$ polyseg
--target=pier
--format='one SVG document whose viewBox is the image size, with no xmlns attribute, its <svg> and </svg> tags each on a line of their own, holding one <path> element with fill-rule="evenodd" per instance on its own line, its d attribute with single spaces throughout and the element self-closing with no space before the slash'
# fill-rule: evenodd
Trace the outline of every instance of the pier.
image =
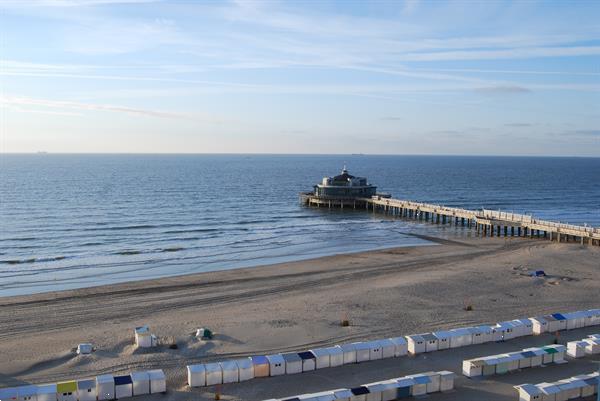
<svg viewBox="0 0 600 401">
<path fill-rule="evenodd" d="M 567 242 L 600 246 L 600 228 L 573 225 L 538 219 L 533 216 L 521 214 L 483 209 L 479 210 L 470 210 L 404 200 L 394 199 L 384 195 L 376 195 L 369 198 L 349 197 L 325 197 L 315 196 L 313 192 L 300 193 L 300 201 L 307 206 L 338 208 L 363 209 L 377 213 L 382 213 L 400 218 L 404 218 L 437 224 L 447 224 L 464 227 L 475 230 L 478 235 L 485 237 L 518 237 L 541 238 L 558 242 Z"/>
</svg>

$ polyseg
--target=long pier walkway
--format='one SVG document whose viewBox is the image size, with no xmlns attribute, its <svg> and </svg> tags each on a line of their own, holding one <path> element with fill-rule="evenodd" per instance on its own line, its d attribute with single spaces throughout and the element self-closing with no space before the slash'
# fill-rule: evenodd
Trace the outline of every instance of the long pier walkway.
<svg viewBox="0 0 600 401">
<path fill-rule="evenodd" d="M 479 210 L 470 210 L 390 198 L 382 196 L 374 196 L 370 198 L 346 199 L 320 199 L 309 193 L 301 194 L 301 201 L 307 205 L 312 205 L 330 207 L 362 208 L 399 217 L 408 218 L 440 224 L 451 224 L 464 226 L 477 231 L 478 235 L 487 236 L 510 236 L 544 238 L 551 241 L 564 242 L 576 242 L 581 244 L 600 245 L 600 228 L 559 223 L 535 218 L 534 216 L 483 209 Z"/>
</svg>

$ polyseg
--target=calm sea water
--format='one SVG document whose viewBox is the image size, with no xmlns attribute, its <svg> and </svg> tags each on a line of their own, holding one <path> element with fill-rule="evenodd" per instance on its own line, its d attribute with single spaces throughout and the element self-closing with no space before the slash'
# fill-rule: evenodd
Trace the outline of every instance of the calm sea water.
<svg viewBox="0 0 600 401">
<path fill-rule="evenodd" d="M 335 175 L 346 163 L 351 173 L 366 177 L 381 190 L 400 198 L 471 208 L 487 208 L 535 214 L 541 218 L 573 223 L 600 226 L 600 158 L 433 157 L 413 156 L 292 156 L 258 155 L 41 155 L 0 155 L 0 296 L 31 293 L 271 263 L 386 247 L 430 244 L 411 234 L 442 235 L 472 235 L 466 230 L 392 219 L 363 212 L 346 212 L 309 209 L 299 205 L 298 192 L 311 189 L 325 175 Z"/>
</svg>

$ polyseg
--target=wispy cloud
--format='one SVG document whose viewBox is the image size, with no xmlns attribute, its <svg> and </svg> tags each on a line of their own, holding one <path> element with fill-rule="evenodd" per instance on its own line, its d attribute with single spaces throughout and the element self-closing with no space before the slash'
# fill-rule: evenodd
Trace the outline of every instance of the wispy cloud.
<svg viewBox="0 0 600 401">
<path fill-rule="evenodd" d="M 507 94 L 522 94 L 531 92 L 531 90 L 527 88 L 522 86 L 506 85 L 498 85 L 494 86 L 475 88 L 475 91 L 482 94 L 494 95 L 498 94 L 502 95 Z"/>
<path fill-rule="evenodd" d="M 506 123 L 508 124 L 504 124 L 504 126 L 509 127 L 518 128 L 531 127 L 534 125 L 530 123 Z"/>
</svg>

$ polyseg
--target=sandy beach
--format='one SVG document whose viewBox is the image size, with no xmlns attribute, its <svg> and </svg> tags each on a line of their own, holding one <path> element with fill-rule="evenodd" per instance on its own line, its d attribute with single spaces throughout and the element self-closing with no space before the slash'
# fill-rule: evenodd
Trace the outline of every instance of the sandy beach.
<svg viewBox="0 0 600 401">
<path fill-rule="evenodd" d="M 332 256 L 311 260 L 245 269 L 224 271 L 27 296 L 0 298 L 0 386 L 53 382 L 64 379 L 91 377 L 101 373 L 125 373 L 136 369 L 163 368 L 168 376 L 168 394 L 151 398 L 170 400 L 214 399 L 214 389 L 190 389 L 186 386 L 185 367 L 189 363 L 292 350 L 296 351 L 357 340 L 382 338 L 530 316 L 557 311 L 570 311 L 599 307 L 600 281 L 600 248 L 536 240 L 501 238 L 462 238 L 454 240 L 436 240 L 439 245 L 401 248 Z M 547 344 L 553 339 L 549 336 L 523 338 L 502 344 L 487 344 L 411 358 L 407 357 L 323 370 L 307 374 L 254 380 L 245 383 L 223 386 L 223 399 L 259 400 L 358 384 L 430 370 L 448 369 L 460 373 L 460 361 L 465 358 L 517 350 L 524 346 Z M 585 358 L 567 365 L 528 370 L 496 379 L 473 381 L 460 378 L 455 393 L 432 395 L 431 399 L 515 399 L 513 385 L 528 381 L 545 381 L 593 371 L 591 359 Z M 152 350 L 136 350 L 133 344 L 133 328 L 146 323 L 164 344 L 177 343 L 177 350 L 164 345 Z M 82 342 L 91 342 L 98 350 L 90 356 L 78 357 L 71 350 Z M 216 333 L 215 340 L 199 342 L 192 334 L 198 327 L 208 327 Z M 585 333 L 599 332 L 599 327 L 566 332 L 559 341 L 585 337 Z M 547 278 L 531 278 L 526 272 L 540 269 L 546 270 Z M 341 327 L 340 320 L 347 317 L 351 327 Z M 473 311 L 465 311 L 465 305 L 472 305 Z"/>
</svg>

